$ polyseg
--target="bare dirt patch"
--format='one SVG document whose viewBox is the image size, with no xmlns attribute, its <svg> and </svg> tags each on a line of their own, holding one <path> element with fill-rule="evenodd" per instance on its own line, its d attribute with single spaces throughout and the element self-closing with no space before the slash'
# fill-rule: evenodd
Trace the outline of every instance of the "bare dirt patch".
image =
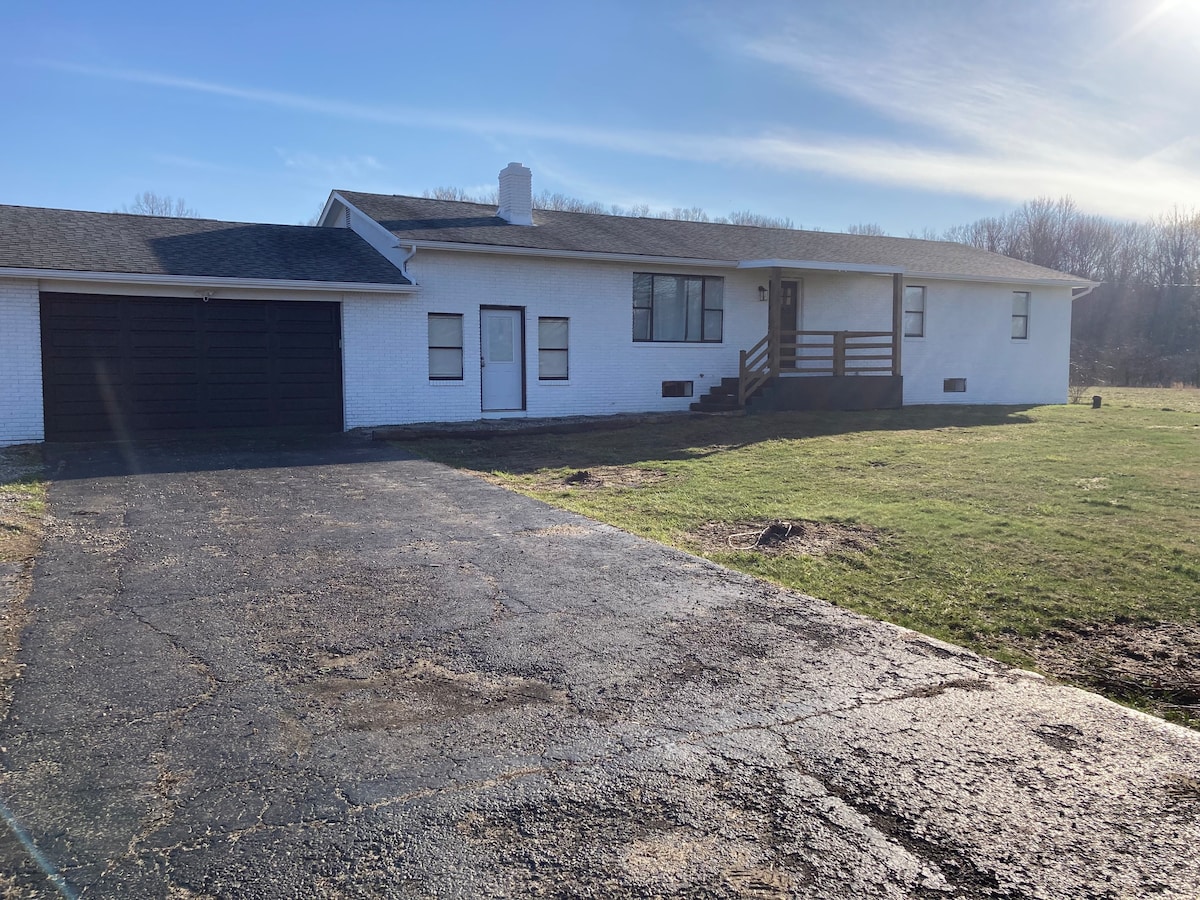
<svg viewBox="0 0 1200 900">
<path fill-rule="evenodd" d="M 760 522 L 709 522 L 688 536 L 706 552 L 727 553 L 734 551 L 748 551 L 761 553 L 817 556 L 851 552 L 863 552 L 880 544 L 880 534 L 876 529 L 865 526 L 797 519 Z"/>
<path fill-rule="evenodd" d="M 1022 649 L 1034 657 L 1040 670 L 1057 678 L 1120 700 L 1135 703 L 1158 714 L 1196 726 L 1200 724 L 1200 624 L 1119 621 L 1105 624 L 1078 624 L 1044 632 Z"/>
<path fill-rule="evenodd" d="M 577 470 L 565 476 L 538 477 L 535 485 L 538 490 L 560 490 L 564 488 L 591 490 L 640 488 L 662 482 L 670 476 L 666 472 L 629 466 L 599 466 Z"/>
<path fill-rule="evenodd" d="M 23 480 L 40 475 L 42 463 L 39 452 L 26 446 L 0 450 L 0 720 L 7 715 L 13 682 L 19 674 L 16 656 L 21 632 L 26 622 L 25 600 L 31 587 L 34 560 L 41 543 L 43 514 L 40 504 L 32 502 Z"/>
</svg>

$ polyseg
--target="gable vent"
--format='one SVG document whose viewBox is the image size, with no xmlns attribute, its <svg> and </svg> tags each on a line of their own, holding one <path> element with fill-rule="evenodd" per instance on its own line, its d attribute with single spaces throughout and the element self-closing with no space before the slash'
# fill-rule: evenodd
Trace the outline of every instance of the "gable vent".
<svg viewBox="0 0 1200 900">
<path fill-rule="evenodd" d="M 351 213 L 348 208 L 344 209 L 343 220 L 343 227 L 347 228 L 351 228 Z"/>
</svg>

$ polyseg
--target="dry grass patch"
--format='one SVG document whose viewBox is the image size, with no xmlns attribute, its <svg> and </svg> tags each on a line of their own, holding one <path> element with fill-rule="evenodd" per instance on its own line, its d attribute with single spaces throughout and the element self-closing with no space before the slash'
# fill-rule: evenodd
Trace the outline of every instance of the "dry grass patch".
<svg viewBox="0 0 1200 900">
<path fill-rule="evenodd" d="M 20 674 L 16 659 L 20 635 L 26 620 L 25 600 L 31 586 L 34 560 L 41 543 L 45 489 L 42 480 L 42 462 L 39 449 L 31 447 L 14 447 L 0 450 L 0 719 L 6 715 L 11 696 L 12 681 Z"/>
<path fill-rule="evenodd" d="M 1108 623 L 1078 623 L 1045 631 L 1029 644 L 1028 650 L 1040 670 L 1063 680 L 1130 703 L 1168 718 L 1194 725 L 1200 724 L 1200 623 L 1141 622 L 1126 620 Z"/>
<path fill-rule="evenodd" d="M 577 489 L 589 491 L 634 489 L 657 484 L 667 479 L 670 475 L 664 471 L 640 468 L 633 466 L 609 465 L 589 467 L 585 469 L 546 471 L 536 472 L 522 487 L 534 492 L 553 492 L 568 489 Z M 493 483 L 508 487 L 512 486 L 511 480 L 503 475 L 482 472 L 478 474 Z"/>
</svg>

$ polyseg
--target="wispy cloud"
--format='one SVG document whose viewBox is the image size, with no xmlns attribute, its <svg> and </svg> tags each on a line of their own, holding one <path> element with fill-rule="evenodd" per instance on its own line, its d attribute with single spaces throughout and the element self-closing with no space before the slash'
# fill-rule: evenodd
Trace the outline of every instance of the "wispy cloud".
<svg viewBox="0 0 1200 900">
<path fill-rule="evenodd" d="M 469 133 L 490 140 L 559 143 L 647 157 L 770 168 L 781 173 L 817 173 L 864 182 L 1017 202 L 1036 196 L 1070 194 L 1083 206 L 1113 215 L 1139 217 L 1177 204 L 1200 205 L 1199 137 L 1192 112 L 1200 106 L 1200 78 L 1175 78 L 1170 92 L 1151 89 L 1165 74 L 1149 63 L 1114 76 L 1120 60 L 1064 51 L 1065 38 L 1051 21 L 1040 32 L 1019 21 L 929 21 L 908 14 L 912 6 L 887 3 L 864 11 L 857 4 L 845 6 L 842 21 L 781 18 L 764 27 L 755 20 L 730 41 L 737 52 L 890 125 L 873 138 L 765 127 L 757 134 L 726 135 L 600 127 L 510 115 L 353 103 L 334 98 L 243 86 L 142 70 L 96 68 L 61 62 L 42 63 L 63 71 L 340 119 Z M 1171 6 L 1165 4 L 1158 16 L 1107 16 L 1105 33 L 1071 35 L 1077 42 L 1125 36 L 1128 53 L 1143 53 L 1155 30 L 1171 26 Z M 327 159 L 280 151 L 286 166 L 342 182 L 381 174 L 381 164 L 370 156 Z M 932 4 L 928 9 L 971 9 L 977 4 Z"/>
<path fill-rule="evenodd" d="M 1181 27 L 1200 37 L 1200 17 L 1171 18 L 1184 9 L 1176 2 L 1159 3 L 1142 15 L 1135 4 L 1090 3 L 1085 17 L 1069 4 L 1039 6 L 1037 19 L 1022 20 L 1008 5 L 934 3 L 919 7 L 894 4 L 852 5 L 833 21 L 812 16 L 776 22 L 769 32 L 750 27 L 734 42 L 739 53 L 789 73 L 796 81 L 841 99 L 910 138 L 883 143 L 860 140 L 781 140 L 759 151 L 818 169 L 865 180 L 1014 201 L 1069 192 L 1086 207 L 1114 215 L 1141 216 L 1177 203 L 1200 204 L 1195 110 L 1200 104 L 1200 71 L 1191 57 L 1190 71 L 1181 71 L 1179 54 L 1154 52 L 1170 44 Z"/>
<path fill-rule="evenodd" d="M 299 152 L 276 148 L 277 152 L 285 167 L 303 174 L 316 176 L 322 184 L 338 184 L 358 182 L 368 177 L 374 177 L 386 172 L 386 167 L 372 155 L 346 156 L 331 158 L 307 152 Z"/>
<path fill-rule="evenodd" d="M 249 103 L 316 114 L 328 117 L 390 125 L 421 127 L 486 134 L 505 134 L 583 144 L 621 150 L 640 151 L 649 138 L 583 126 L 543 122 L 519 117 L 437 111 L 423 108 L 360 104 L 339 99 L 243 86 L 136 69 L 106 68 L 46 59 L 39 64 L 45 67 L 86 76 L 181 91 L 225 97 Z"/>
</svg>

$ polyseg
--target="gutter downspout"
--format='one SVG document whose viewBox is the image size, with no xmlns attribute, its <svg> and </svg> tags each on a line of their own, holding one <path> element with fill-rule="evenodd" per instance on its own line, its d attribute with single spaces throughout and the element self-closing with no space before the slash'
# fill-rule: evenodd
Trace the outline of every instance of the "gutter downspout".
<svg viewBox="0 0 1200 900">
<path fill-rule="evenodd" d="M 407 269 L 407 264 L 416 254 L 418 248 L 416 244 L 410 244 L 408 248 L 400 262 L 399 267 L 403 276 L 407 278 L 414 286 L 418 285 L 416 281 L 410 274 Z M 404 245 L 397 243 L 396 249 L 404 250 Z"/>
<path fill-rule="evenodd" d="M 1072 297 L 1071 296 L 1072 301 L 1079 299 L 1088 295 L 1101 285 L 1102 283 L 1092 284 L 1090 287 L 1081 289 L 1077 294 L 1073 288 Z"/>
</svg>

